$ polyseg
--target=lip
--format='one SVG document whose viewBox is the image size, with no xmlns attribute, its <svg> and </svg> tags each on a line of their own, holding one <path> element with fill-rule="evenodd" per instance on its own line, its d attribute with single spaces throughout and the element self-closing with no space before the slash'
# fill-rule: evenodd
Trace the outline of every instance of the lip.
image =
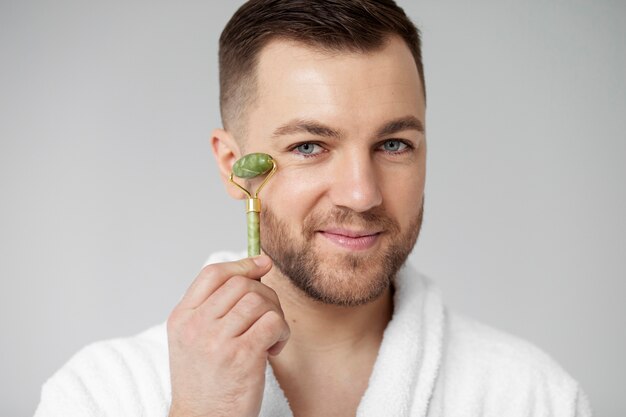
<svg viewBox="0 0 626 417">
<path fill-rule="evenodd" d="M 331 242 L 345 249 L 358 251 L 370 249 L 372 247 L 377 243 L 381 233 L 380 231 L 357 231 L 345 229 L 333 228 L 318 231 L 319 234 Z"/>
</svg>

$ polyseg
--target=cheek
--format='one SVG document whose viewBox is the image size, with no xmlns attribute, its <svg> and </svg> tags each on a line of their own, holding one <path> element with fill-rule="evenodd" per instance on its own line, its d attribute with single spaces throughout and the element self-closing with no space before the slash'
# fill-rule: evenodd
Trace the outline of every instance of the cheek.
<svg viewBox="0 0 626 417">
<path fill-rule="evenodd" d="M 422 206 L 425 183 L 425 173 L 423 167 L 410 170 L 400 170 L 387 174 L 381 183 L 381 191 L 383 195 L 383 204 L 388 214 L 394 217 L 404 225 L 410 223 L 419 212 Z"/>
<path fill-rule="evenodd" d="M 283 220 L 295 221 L 298 222 L 305 218 L 312 210 L 323 193 L 327 185 L 325 180 L 326 176 L 313 174 L 310 169 L 306 170 L 302 169 L 284 169 L 280 174 L 277 172 L 276 176 L 263 192 L 266 195 L 261 195 L 264 205 L 268 205 L 275 214 Z"/>
</svg>

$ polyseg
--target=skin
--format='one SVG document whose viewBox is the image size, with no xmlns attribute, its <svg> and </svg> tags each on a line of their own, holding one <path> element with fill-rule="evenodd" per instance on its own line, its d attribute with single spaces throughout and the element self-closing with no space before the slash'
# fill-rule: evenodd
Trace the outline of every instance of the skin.
<svg viewBox="0 0 626 417">
<path fill-rule="evenodd" d="M 306 220 L 339 210 L 352 213 L 342 225 L 333 220 L 320 224 L 310 240 L 309 253 L 317 259 L 321 278 L 314 283 L 328 294 L 341 298 L 363 290 L 361 283 L 381 280 L 380 254 L 399 238 L 381 229 L 365 248 L 346 247 L 329 238 L 330 229 L 365 231 L 369 226 L 360 216 L 377 211 L 398 225 L 398 233 L 409 233 L 423 207 L 426 161 L 426 145 L 424 132 L 408 127 L 392 134 L 378 135 L 379 128 L 392 120 L 410 116 L 424 123 L 425 109 L 422 86 L 410 51 L 399 38 L 391 37 L 384 48 L 371 53 L 322 53 L 292 42 L 274 41 L 262 50 L 258 68 L 258 98 L 247 114 L 248 138 L 234 138 L 231 133 L 217 128 L 212 135 L 213 151 L 228 192 L 235 198 L 246 197 L 227 182 L 233 163 L 246 152 L 263 152 L 272 155 L 280 167 L 263 192 L 263 204 L 280 222 L 293 246 L 304 246 Z M 258 416 L 263 391 L 265 363 L 268 358 L 296 416 L 339 416 L 354 415 L 365 390 L 386 327 L 393 310 L 391 289 L 387 288 L 370 301 L 348 306 L 318 302 L 292 284 L 277 266 L 257 267 L 250 258 L 239 262 L 213 265 L 202 271 L 168 321 L 173 398 L 170 416 Z M 314 121 L 342 133 L 340 139 L 313 132 L 292 132 L 274 137 L 276 129 L 296 119 Z M 388 152 L 388 145 L 395 150 L 398 138 L 410 145 L 409 150 Z M 360 267 L 351 269 L 350 258 L 359 260 Z M 315 156 L 305 157 L 302 152 L 314 151 Z M 261 230 L 265 235 L 276 231 Z M 257 261 L 270 259 L 263 255 Z"/>
</svg>

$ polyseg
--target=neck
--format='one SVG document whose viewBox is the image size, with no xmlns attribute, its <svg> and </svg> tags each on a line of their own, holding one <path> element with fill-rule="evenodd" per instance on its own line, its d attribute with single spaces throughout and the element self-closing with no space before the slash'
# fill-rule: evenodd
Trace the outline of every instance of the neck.
<svg viewBox="0 0 626 417">
<path fill-rule="evenodd" d="M 369 303 L 353 307 L 342 307 L 314 301 L 293 285 L 290 281 L 275 268 L 263 278 L 263 282 L 273 288 L 277 293 L 291 331 L 291 335 L 288 342 L 279 355 L 269 358 L 275 375 L 295 415 L 309 416 L 318 415 L 332 416 L 339 415 L 355 415 L 359 403 L 364 394 L 382 341 L 382 336 L 393 311 L 391 291 L 387 289 L 381 296 Z"/>
<path fill-rule="evenodd" d="M 275 268 L 262 281 L 277 293 L 291 331 L 290 339 L 280 355 L 273 360 L 280 361 L 286 360 L 300 362 L 308 360 L 316 360 L 321 357 L 327 358 L 353 355 L 356 351 L 378 349 L 385 329 L 391 317 L 393 308 L 391 292 L 389 288 L 376 299 L 369 303 L 353 307 L 346 307 L 326 304 L 313 300 L 296 287 Z"/>
</svg>

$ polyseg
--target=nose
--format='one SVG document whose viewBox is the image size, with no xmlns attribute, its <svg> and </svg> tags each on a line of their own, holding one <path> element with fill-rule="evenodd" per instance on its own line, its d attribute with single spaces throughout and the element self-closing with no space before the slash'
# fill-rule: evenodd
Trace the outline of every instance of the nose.
<svg viewBox="0 0 626 417">
<path fill-rule="evenodd" d="M 369 153 L 360 155 L 353 153 L 335 161 L 334 174 L 331 181 L 329 194 L 333 204 L 336 206 L 341 206 L 357 212 L 364 212 L 382 204 L 382 195 L 379 182 L 373 162 L 372 157 Z"/>
</svg>

